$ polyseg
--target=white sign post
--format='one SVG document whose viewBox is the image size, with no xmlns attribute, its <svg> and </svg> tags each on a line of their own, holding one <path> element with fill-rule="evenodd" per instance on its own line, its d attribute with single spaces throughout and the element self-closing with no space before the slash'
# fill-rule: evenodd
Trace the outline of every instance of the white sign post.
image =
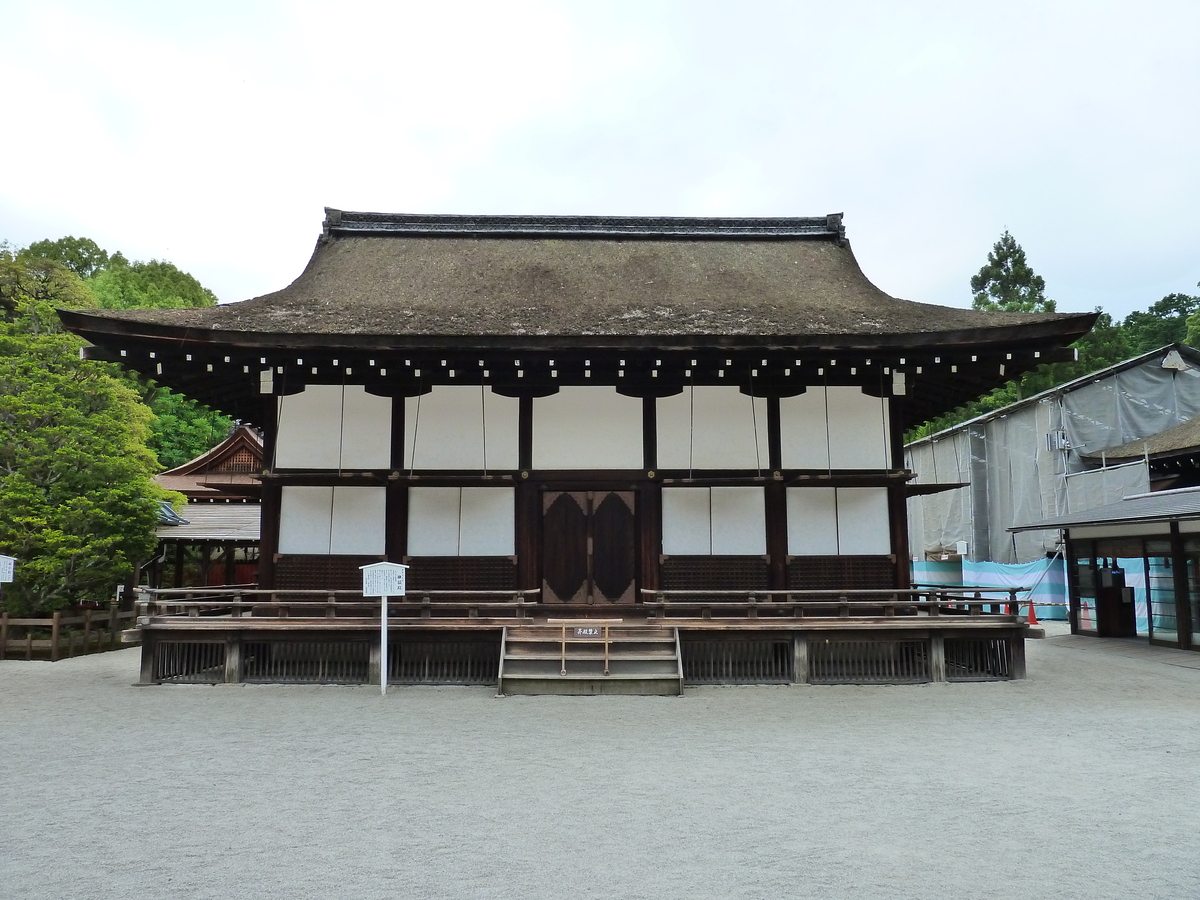
<svg viewBox="0 0 1200 900">
<path fill-rule="evenodd" d="M 364 597 L 381 597 L 380 652 L 380 675 L 381 695 L 386 695 L 388 679 L 388 602 L 390 597 L 406 595 L 406 575 L 407 565 L 387 562 L 380 562 L 361 566 L 363 581 L 362 593 Z"/>
<path fill-rule="evenodd" d="M 4 555 L 0 555 L 0 584 L 14 582 L 14 571 L 16 558 Z"/>
</svg>

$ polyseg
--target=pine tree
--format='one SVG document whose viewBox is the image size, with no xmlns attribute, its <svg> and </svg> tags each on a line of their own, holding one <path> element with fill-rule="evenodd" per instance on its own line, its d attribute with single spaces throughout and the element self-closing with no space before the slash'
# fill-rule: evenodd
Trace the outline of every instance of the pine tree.
<svg viewBox="0 0 1200 900">
<path fill-rule="evenodd" d="M 970 281 L 974 308 L 979 310 L 1021 312 L 1055 312 L 1055 302 L 1045 297 L 1045 281 L 1030 268 L 1024 251 L 1006 229 L 988 255 L 987 262 Z"/>
</svg>

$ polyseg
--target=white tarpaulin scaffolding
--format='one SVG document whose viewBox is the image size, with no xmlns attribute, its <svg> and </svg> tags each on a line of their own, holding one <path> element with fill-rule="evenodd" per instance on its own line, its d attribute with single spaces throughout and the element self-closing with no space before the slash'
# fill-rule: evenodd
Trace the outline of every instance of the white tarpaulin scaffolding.
<svg viewBox="0 0 1200 900">
<path fill-rule="evenodd" d="M 910 546 L 915 559 L 937 559 L 956 553 L 958 542 L 967 541 L 970 560 L 1017 563 L 1040 559 L 1057 548 L 1058 531 L 1008 533 L 1010 527 L 1119 501 L 1124 496 L 1149 490 L 1149 472 L 1145 461 L 1110 467 L 1083 455 L 1151 436 L 1200 414 L 1200 352 L 1175 344 L 1077 380 L 908 445 L 905 456 L 907 468 L 916 473 L 915 484 L 962 483 L 968 486 L 909 499 Z"/>
</svg>

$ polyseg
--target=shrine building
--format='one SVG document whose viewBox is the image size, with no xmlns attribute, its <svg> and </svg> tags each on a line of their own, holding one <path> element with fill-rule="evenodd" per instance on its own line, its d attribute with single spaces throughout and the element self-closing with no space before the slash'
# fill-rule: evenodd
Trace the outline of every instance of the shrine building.
<svg viewBox="0 0 1200 900">
<path fill-rule="evenodd" d="M 1020 677 L 1022 626 L 1014 610 L 915 590 L 910 584 L 906 505 L 914 475 L 902 467 L 904 431 L 1042 364 L 1074 358 L 1068 345 L 1088 331 L 1096 315 L 994 313 L 929 305 L 889 296 L 866 279 L 851 251 L 840 215 L 805 218 L 665 218 L 398 215 L 329 210 L 309 265 L 290 286 L 258 298 L 207 309 L 62 311 L 67 328 L 88 340 L 87 357 L 114 361 L 263 430 L 258 593 L 157 594 L 143 623 L 144 680 L 422 680 L 483 681 L 517 691 L 524 671 L 536 690 L 605 691 L 603 678 L 573 687 L 555 679 L 573 651 L 588 672 L 599 652 L 583 619 L 604 623 L 604 669 L 627 649 L 629 681 L 670 649 L 676 681 L 919 681 L 952 677 Z M 359 567 L 382 560 L 407 563 L 407 596 L 396 601 L 389 622 L 402 661 L 379 674 L 377 599 L 372 627 Z M 288 643 L 327 643 L 329 659 L 284 665 Z"/>
</svg>

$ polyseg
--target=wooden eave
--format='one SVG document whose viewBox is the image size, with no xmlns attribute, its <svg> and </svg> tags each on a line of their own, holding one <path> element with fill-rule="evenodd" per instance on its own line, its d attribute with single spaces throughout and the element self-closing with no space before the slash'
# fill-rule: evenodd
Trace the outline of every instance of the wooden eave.
<svg viewBox="0 0 1200 900">
<path fill-rule="evenodd" d="M 1088 331 L 1096 314 L 954 332 L 870 336 L 864 335 L 560 336 L 398 337 L 371 335 L 296 335 L 202 330 L 113 319 L 64 310 L 63 322 L 94 345 L 85 349 L 86 358 L 118 362 L 146 376 L 246 421 L 261 421 L 260 371 L 272 369 L 275 393 L 295 393 L 308 384 L 365 383 L 373 393 L 405 397 L 423 393 L 436 384 L 488 384 L 503 394 L 547 395 L 564 385 L 611 385 L 632 396 L 668 396 L 689 385 L 735 385 L 758 396 L 801 394 L 809 386 L 851 384 L 879 396 L 891 396 L 893 371 L 905 373 L 905 421 L 915 423 L 946 412 L 1039 365 L 1073 359 L 1073 350 L 1063 346 Z"/>
</svg>

